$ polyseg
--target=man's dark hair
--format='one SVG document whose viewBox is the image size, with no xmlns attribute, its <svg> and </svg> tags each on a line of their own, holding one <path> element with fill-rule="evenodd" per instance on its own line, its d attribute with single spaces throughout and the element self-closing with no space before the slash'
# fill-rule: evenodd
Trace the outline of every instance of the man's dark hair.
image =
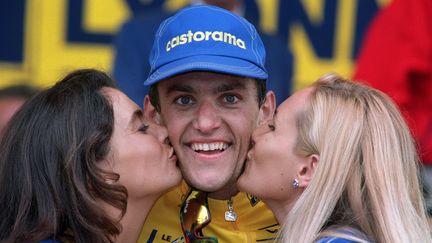
<svg viewBox="0 0 432 243">
<path fill-rule="evenodd" d="M 114 127 L 114 114 L 110 100 L 101 93 L 102 87 L 114 87 L 114 81 L 103 72 L 91 70 L 79 70 L 71 73 L 52 87 L 41 92 L 29 99 L 16 114 L 13 118 L 0 141 L 0 217 L 0 242 L 39 242 L 46 239 L 55 239 L 68 242 L 113 242 L 113 237 L 121 231 L 119 223 L 107 215 L 101 206 L 101 201 L 118 209 L 125 215 L 127 201 L 127 190 L 122 186 L 107 183 L 104 178 L 108 176 L 116 181 L 120 175 L 101 170 L 97 163 L 108 155 L 110 141 Z"/>
<path fill-rule="evenodd" d="M 258 79 L 253 79 L 255 82 L 257 90 L 257 99 L 258 107 L 261 107 L 265 100 L 266 94 L 266 80 Z M 160 112 L 160 106 L 159 93 L 157 87 L 158 82 L 149 87 L 149 91 L 148 93 L 150 100 L 151 104 L 155 107 L 156 111 Z"/>
</svg>

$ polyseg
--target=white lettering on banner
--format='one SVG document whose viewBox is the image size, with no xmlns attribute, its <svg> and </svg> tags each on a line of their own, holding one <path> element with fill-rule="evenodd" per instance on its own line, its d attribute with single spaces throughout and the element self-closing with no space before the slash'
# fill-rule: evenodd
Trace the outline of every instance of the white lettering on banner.
<svg viewBox="0 0 432 243">
<path fill-rule="evenodd" d="M 167 42 L 166 49 L 167 52 L 177 46 L 182 45 L 189 43 L 193 41 L 197 42 L 204 41 L 209 41 L 211 37 L 212 41 L 221 41 L 232 45 L 237 46 L 243 49 L 247 49 L 245 43 L 242 39 L 238 38 L 230 33 L 225 32 L 221 31 L 199 31 L 193 32 L 190 30 L 185 34 L 183 34 L 176 36 Z"/>
</svg>

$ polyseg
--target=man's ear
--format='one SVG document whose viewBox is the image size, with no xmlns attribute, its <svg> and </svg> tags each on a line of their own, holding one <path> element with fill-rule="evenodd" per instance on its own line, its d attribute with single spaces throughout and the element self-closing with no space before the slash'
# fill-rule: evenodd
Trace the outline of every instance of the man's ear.
<svg viewBox="0 0 432 243">
<path fill-rule="evenodd" d="M 150 98 L 147 94 L 144 99 L 144 117 L 151 120 L 160 125 L 161 125 L 161 118 L 159 113 L 156 109 L 151 103 L 150 100 Z"/>
<path fill-rule="evenodd" d="M 298 185 L 302 188 L 303 188 L 307 187 L 310 183 L 314 176 L 316 168 L 319 162 L 319 155 L 313 154 L 305 158 L 305 161 L 302 166 L 299 174 L 298 177 L 300 184 Z"/>
<path fill-rule="evenodd" d="M 259 111 L 258 122 L 258 126 L 261 125 L 266 122 L 270 121 L 273 117 L 275 112 L 276 106 L 276 100 L 275 95 L 273 91 L 269 91 L 266 93 L 266 97 L 264 102 L 261 106 Z"/>
</svg>

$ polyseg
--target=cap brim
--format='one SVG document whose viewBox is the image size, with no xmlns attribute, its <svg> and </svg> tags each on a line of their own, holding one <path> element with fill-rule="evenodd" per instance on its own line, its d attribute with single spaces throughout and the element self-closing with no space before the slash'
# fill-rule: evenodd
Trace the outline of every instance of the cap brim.
<svg viewBox="0 0 432 243">
<path fill-rule="evenodd" d="M 192 71 L 205 71 L 222 73 L 260 79 L 267 79 L 268 77 L 267 72 L 256 65 L 248 61 L 236 58 L 226 56 L 204 55 L 196 55 L 174 61 L 166 64 L 160 67 L 151 74 L 144 83 L 144 85 L 151 85 L 169 77 L 179 74 Z"/>
</svg>

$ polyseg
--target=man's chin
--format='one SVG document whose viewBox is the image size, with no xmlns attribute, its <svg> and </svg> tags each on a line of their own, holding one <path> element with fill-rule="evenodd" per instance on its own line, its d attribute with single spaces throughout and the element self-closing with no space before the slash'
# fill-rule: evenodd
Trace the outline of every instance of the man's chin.
<svg viewBox="0 0 432 243">
<path fill-rule="evenodd" d="M 213 182 L 211 183 L 207 181 L 208 182 L 201 182 L 203 181 L 198 182 L 195 180 L 189 180 L 185 178 L 186 183 L 190 186 L 197 190 L 203 191 L 209 193 L 209 197 L 216 199 L 222 200 L 226 200 L 233 196 L 235 196 L 238 192 L 237 186 L 235 182 L 221 181 Z"/>
<path fill-rule="evenodd" d="M 185 179 L 185 180 L 187 184 L 195 189 L 202 191 L 209 192 L 209 193 L 216 192 L 220 190 L 224 187 L 224 185 L 214 184 L 203 183 L 201 182 L 192 181 Z"/>
</svg>

